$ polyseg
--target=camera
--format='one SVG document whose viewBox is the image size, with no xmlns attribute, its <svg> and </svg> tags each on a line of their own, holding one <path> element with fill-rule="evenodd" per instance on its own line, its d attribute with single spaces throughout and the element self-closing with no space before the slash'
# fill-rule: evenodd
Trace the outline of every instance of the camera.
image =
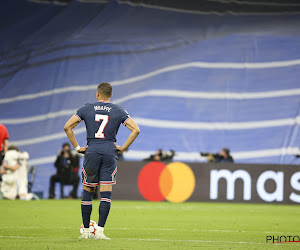
<svg viewBox="0 0 300 250">
<path fill-rule="evenodd" d="M 214 162 L 219 161 L 223 159 L 223 156 L 218 153 L 201 152 L 200 152 L 200 155 L 203 157 L 207 157 L 209 158 L 209 162 Z"/>
<path fill-rule="evenodd" d="M 200 152 L 200 155 L 204 157 L 208 156 L 212 156 L 216 158 L 221 158 L 222 156 L 218 153 L 214 153 Z"/>
<path fill-rule="evenodd" d="M 172 160 L 172 159 L 175 155 L 175 151 L 173 150 L 168 150 L 170 151 L 162 152 L 161 159 L 162 157 L 162 161 L 171 160 Z"/>
</svg>

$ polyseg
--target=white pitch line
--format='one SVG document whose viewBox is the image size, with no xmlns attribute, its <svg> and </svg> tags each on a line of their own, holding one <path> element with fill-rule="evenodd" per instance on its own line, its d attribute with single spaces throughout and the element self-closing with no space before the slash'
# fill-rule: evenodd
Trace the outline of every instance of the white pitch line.
<svg viewBox="0 0 300 250">
<path fill-rule="evenodd" d="M 177 239 L 179 240 L 167 239 L 147 239 L 129 238 L 119 238 L 117 239 L 128 240 L 145 241 L 152 241 L 169 242 L 187 242 L 204 243 L 219 243 L 236 244 L 242 244 L 259 245 L 267 245 L 267 243 L 251 242 L 245 242 L 227 241 L 218 241 L 200 240 L 183 240 Z M 300 244 L 294 244 L 296 245 L 300 245 Z"/>
<path fill-rule="evenodd" d="M 264 231 L 254 231 L 236 230 L 227 230 L 209 229 L 180 229 L 181 231 L 200 232 L 219 232 L 238 233 L 266 233 L 281 234 L 285 234 L 289 233 L 294 234 L 298 232 L 282 232 Z M 159 228 L 107 228 L 107 230 L 135 230 L 152 231 L 178 231 L 178 229 Z"/>
<path fill-rule="evenodd" d="M 212 229 L 180 229 L 181 231 L 200 232 L 219 232 L 238 233 L 260 233 L 279 234 L 294 234 L 298 232 L 291 232 L 287 231 L 283 232 L 269 231 L 254 231 L 236 230 L 232 230 Z M 153 231 L 178 231 L 178 229 L 170 228 L 109 228 L 108 226 L 107 230 L 134 230 Z M 47 227 L 45 228 L 66 229 L 73 229 L 73 227 Z M 40 227 L 17 227 L 19 229 L 40 229 Z M 0 228 L 5 229 L 10 229 L 17 228 L 13 226 L 12 226 L 5 226 Z"/>
<path fill-rule="evenodd" d="M 19 227 L 13 226 L 8 227 L 10 226 L 3 226 L 5 227 L 1 226 L 1 229 L 11 229 L 15 228 L 22 229 L 38 229 L 41 227 L 33 227 L 31 226 L 27 227 L 17 226 Z"/>
<path fill-rule="evenodd" d="M 40 237 L 30 236 L 0 236 L 2 238 L 38 238 Z"/>
<path fill-rule="evenodd" d="M 41 239 L 45 239 L 45 237 L 29 236 L 7 236 L 3 235 L 5 236 L 1 235 L 3 236 L 0 235 L 0 238 L 22 238 L 26 239 L 26 238 Z M 58 239 L 62 238 L 67 239 L 65 238 L 70 239 L 77 239 L 74 237 L 51 237 L 53 240 L 53 238 Z"/>
<path fill-rule="evenodd" d="M 179 239 L 175 240 L 171 239 L 155 239 L 151 238 L 147 239 L 135 238 L 112 238 L 112 240 L 127 240 L 132 241 L 130 240 L 141 241 L 151 241 L 170 242 L 186 242 L 205 243 L 218 243 L 237 244 L 253 244 L 266 245 L 267 243 L 250 242 L 246 242 L 226 241 L 218 241 L 198 240 L 184 240 Z M 28 236 L 0 236 L 0 238 L 8 238 L 27 239 L 25 238 L 32 239 L 44 239 L 44 237 Z M 53 240 L 53 238 L 58 239 L 78 239 L 75 237 L 51 237 Z M 294 244 L 296 245 L 300 245 L 300 244 Z"/>
</svg>

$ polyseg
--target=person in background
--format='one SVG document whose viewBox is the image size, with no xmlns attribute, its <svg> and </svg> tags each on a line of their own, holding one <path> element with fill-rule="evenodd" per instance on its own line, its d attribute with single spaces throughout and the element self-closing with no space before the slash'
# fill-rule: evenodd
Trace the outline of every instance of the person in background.
<svg viewBox="0 0 300 250">
<path fill-rule="evenodd" d="M 64 185 L 72 185 L 73 189 L 70 194 L 69 198 L 77 198 L 77 191 L 79 183 L 78 168 L 79 170 L 79 157 L 76 152 L 76 154 L 72 154 L 71 150 L 70 145 L 69 143 L 64 143 L 62 146 L 62 150 L 60 150 L 54 165 L 55 166 L 57 170 L 56 174 L 51 176 L 50 180 L 49 197 L 51 199 L 55 198 L 55 193 L 54 191 L 55 187 L 55 183 L 58 182 L 60 183 L 61 198 L 65 198 L 64 197 L 63 189 Z"/>
<path fill-rule="evenodd" d="M 78 174 L 80 161 L 80 157 L 82 157 L 82 155 L 78 153 L 76 152 L 78 151 L 73 150 L 72 152 L 71 150 L 72 160 L 73 158 L 72 165 L 73 163 L 71 170 L 70 178 L 69 180 L 69 184 L 73 186 L 73 188 L 69 196 L 69 198 L 73 198 L 74 199 L 78 198 L 77 196 L 77 192 L 80 180 L 80 178 Z"/>
<path fill-rule="evenodd" d="M 144 161 L 171 161 L 175 155 L 175 151 L 174 150 L 170 150 L 165 152 L 161 149 L 159 149 L 154 153 L 156 154 L 150 155 L 151 156 L 142 160 Z"/>
<path fill-rule="evenodd" d="M 232 163 L 234 162 L 233 158 L 230 154 L 230 150 L 228 148 L 224 148 L 219 152 L 221 153 L 210 153 L 200 152 L 200 154 L 202 157 L 206 157 L 206 158 L 209 163 L 213 162 L 220 163 Z"/>
<path fill-rule="evenodd" d="M 10 145 L 7 150 L 2 167 L 3 175 L 3 179 L 1 185 L 1 190 L 4 198 L 13 200 L 17 198 L 17 194 L 21 200 L 27 200 L 38 199 L 34 194 L 28 192 L 27 166 L 27 159 L 29 158 L 29 154 L 26 152 L 20 152 L 18 148 L 14 145 Z"/>
<path fill-rule="evenodd" d="M 18 148 L 14 146 L 9 146 L 7 152 L 6 152 L 4 160 L 2 164 L 2 174 L 1 191 L 5 199 L 9 199 L 12 200 L 16 199 L 17 195 L 17 170 L 18 170 L 20 166 L 19 157 L 19 150 Z"/>
<path fill-rule="evenodd" d="M 155 153 L 156 154 L 150 155 L 150 157 L 144 159 L 144 161 L 160 161 L 162 157 L 163 153 L 162 149 L 158 149 Z"/>
<path fill-rule="evenodd" d="M 0 167 L 2 164 L 2 162 L 5 154 L 7 150 L 8 146 L 9 135 L 7 130 L 5 126 L 2 124 L 0 124 Z M 1 170 L 0 172 L 3 171 L 5 170 Z"/>
<path fill-rule="evenodd" d="M 230 150 L 228 148 L 224 148 L 220 151 L 220 155 L 223 156 L 216 162 L 225 163 L 232 163 L 234 162 L 233 158 L 230 154 Z"/>
</svg>

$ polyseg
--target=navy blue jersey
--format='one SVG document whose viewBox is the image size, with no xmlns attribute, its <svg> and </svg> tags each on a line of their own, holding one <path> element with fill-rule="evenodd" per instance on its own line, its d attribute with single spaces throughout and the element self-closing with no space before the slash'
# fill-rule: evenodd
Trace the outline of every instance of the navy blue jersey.
<svg viewBox="0 0 300 250">
<path fill-rule="evenodd" d="M 87 137 L 88 151 L 92 151 L 108 155 L 117 156 L 117 151 L 115 147 L 114 142 L 116 142 L 116 136 L 121 123 L 125 125 L 127 121 L 130 117 L 128 113 L 121 107 L 115 104 L 107 102 L 97 101 L 98 102 L 85 104 L 85 105 L 78 109 L 75 115 L 80 121 L 84 121 L 86 127 L 87 133 Z"/>
</svg>

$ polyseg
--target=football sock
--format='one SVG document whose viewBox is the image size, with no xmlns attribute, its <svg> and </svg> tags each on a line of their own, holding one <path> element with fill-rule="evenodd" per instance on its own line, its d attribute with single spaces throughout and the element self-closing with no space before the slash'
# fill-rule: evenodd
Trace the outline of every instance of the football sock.
<svg viewBox="0 0 300 250">
<path fill-rule="evenodd" d="M 90 217 L 92 210 L 92 198 L 94 194 L 94 192 L 89 192 L 85 190 L 83 190 L 82 200 L 81 205 L 82 218 L 83 220 L 84 228 L 89 228 L 90 221 Z"/>
<path fill-rule="evenodd" d="M 107 191 L 103 192 L 100 192 L 101 196 L 101 200 L 99 208 L 99 217 L 98 226 L 103 228 L 104 227 L 110 210 L 111 202 L 111 193 L 113 192 Z"/>
</svg>

